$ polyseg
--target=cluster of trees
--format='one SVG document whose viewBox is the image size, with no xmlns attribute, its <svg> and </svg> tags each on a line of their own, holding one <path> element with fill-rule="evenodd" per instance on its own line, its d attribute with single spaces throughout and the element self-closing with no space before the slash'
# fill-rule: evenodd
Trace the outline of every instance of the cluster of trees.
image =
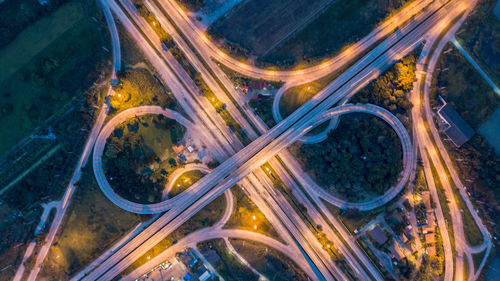
<svg viewBox="0 0 500 281">
<path fill-rule="evenodd" d="M 144 69 L 127 69 L 119 74 L 121 82 L 114 86 L 113 87 L 114 91 L 121 96 L 115 95 L 109 97 L 109 101 L 114 112 L 118 112 L 130 108 L 142 105 L 149 105 L 154 104 L 169 108 L 174 108 L 177 103 L 175 99 L 168 89 L 157 79 L 146 70 Z"/>
<path fill-rule="evenodd" d="M 323 186 L 329 191 L 342 196 L 348 200 L 355 201 L 365 200 L 365 196 L 382 195 L 390 186 L 395 183 L 402 168 L 402 150 L 398 137 L 390 127 L 382 121 L 374 117 L 366 117 L 361 114 L 354 117 L 347 116 L 343 118 L 337 129 L 329 133 L 327 140 L 317 144 L 303 145 L 299 148 L 299 159 L 304 163 L 307 170 L 314 175 L 318 183 Z"/>
<path fill-rule="evenodd" d="M 457 165 L 464 183 L 466 183 L 469 191 L 479 204 L 474 205 L 488 215 L 489 218 L 497 218 L 500 213 L 500 158 L 482 135 L 476 133 L 470 140 L 459 148 L 452 145 L 447 146 L 452 159 L 460 159 L 460 161 L 454 161 Z M 487 220 L 486 223 L 496 234 L 500 234 L 500 225 L 495 221 Z"/>
<path fill-rule="evenodd" d="M 410 224 L 408 219 L 406 215 L 402 211 L 398 209 L 394 209 L 391 215 L 389 215 L 386 219 L 386 221 L 391 228 L 397 235 L 401 235 L 406 227 Z M 397 212 L 402 219 L 402 220 L 403 221 L 399 222 L 395 215 L 396 215 Z"/>
<path fill-rule="evenodd" d="M 204 8 L 206 4 L 206 0 L 178 0 L 178 3 L 179 1 L 181 5 L 187 9 L 192 12 L 196 12 Z"/>
<path fill-rule="evenodd" d="M 272 111 L 272 107 L 273 101 L 271 97 L 266 96 L 258 95 L 258 99 L 251 99 L 249 102 L 249 106 L 253 108 L 259 117 L 261 117 L 264 122 L 266 123 L 269 128 L 272 128 L 276 123 L 273 116 Z"/>
<path fill-rule="evenodd" d="M 442 275 L 444 262 L 444 258 L 442 249 L 437 248 L 438 253 L 437 254 L 441 256 L 430 257 L 432 256 L 424 256 L 420 267 L 414 279 L 416 281 L 434 281 Z"/>
<path fill-rule="evenodd" d="M 162 116 L 153 116 L 148 120 L 140 117 L 136 120 L 127 123 L 126 127 L 121 127 L 117 128 L 109 139 L 105 149 L 105 157 L 103 163 L 107 177 L 117 193 L 127 199 L 141 203 L 149 203 L 159 201 L 170 170 L 175 169 L 179 164 L 177 160 L 172 157 L 167 160 L 169 168 L 165 169 L 164 165 L 159 164 L 163 161 L 146 142 L 145 137 L 138 132 L 141 126 L 148 126 L 151 122 L 157 129 L 170 130 L 171 143 L 175 144 L 182 138 L 183 132 L 182 127 L 173 120 Z"/>
<path fill-rule="evenodd" d="M 382 75 L 360 91 L 352 100 L 353 102 L 372 103 L 383 107 L 395 114 L 406 114 L 412 106 L 411 102 L 405 97 L 405 94 L 412 90 L 416 77 L 415 71 L 417 58 L 415 52 L 405 57 L 394 65 Z"/>
<path fill-rule="evenodd" d="M 410 261 L 406 258 L 404 258 L 397 262 L 396 266 L 394 268 L 395 274 L 401 278 L 403 280 L 412 280 L 412 275 L 416 268 L 416 266 L 414 263 Z"/>
</svg>

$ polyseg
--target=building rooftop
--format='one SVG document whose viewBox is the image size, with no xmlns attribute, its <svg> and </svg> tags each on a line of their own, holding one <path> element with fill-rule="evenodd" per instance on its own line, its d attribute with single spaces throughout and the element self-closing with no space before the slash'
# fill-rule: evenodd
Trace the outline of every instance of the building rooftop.
<svg viewBox="0 0 500 281">
<path fill-rule="evenodd" d="M 430 256 L 436 256 L 436 250 L 435 246 L 430 246 L 426 248 L 427 254 Z"/>
<path fill-rule="evenodd" d="M 369 235 L 380 245 L 384 244 L 388 239 L 383 230 L 377 225 L 376 227 L 369 231 Z"/>
<path fill-rule="evenodd" d="M 193 267 L 198 261 L 198 259 L 192 254 L 190 250 L 186 250 L 178 254 L 178 256 L 181 261 L 187 266 L 189 267 Z"/>
<path fill-rule="evenodd" d="M 444 132 L 452 141 L 458 148 L 465 143 L 473 136 L 475 132 L 468 124 L 456 111 L 452 106 L 441 99 L 445 103 L 438 111 L 439 115 L 448 126 Z"/>
<path fill-rule="evenodd" d="M 396 242 L 394 241 L 388 249 L 390 253 L 391 258 L 393 258 L 399 261 L 400 260 L 405 257 L 404 256 L 404 255 L 401 250 L 400 250 L 398 246 L 396 246 Z"/>
<path fill-rule="evenodd" d="M 426 243 L 434 243 L 435 241 L 435 234 L 433 233 L 429 233 L 425 234 L 425 239 Z"/>
</svg>

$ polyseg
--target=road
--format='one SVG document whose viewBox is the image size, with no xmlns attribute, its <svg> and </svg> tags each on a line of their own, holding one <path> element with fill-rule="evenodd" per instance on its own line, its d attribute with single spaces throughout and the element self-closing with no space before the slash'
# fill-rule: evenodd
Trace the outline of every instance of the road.
<svg viewBox="0 0 500 281">
<path fill-rule="evenodd" d="M 116 13 L 118 14 L 121 12 L 119 11 Z M 183 82 L 187 83 L 186 82 L 186 81 L 183 80 Z M 207 107 L 211 108 L 210 105 Z M 182 70 L 178 70 L 181 72 L 182 72 Z M 175 95 L 175 93 L 177 92 L 173 91 Z M 212 115 L 217 115 L 215 113 Z M 177 98 L 179 99 L 178 96 Z M 181 99 L 182 101 L 182 96 Z M 125 20 L 126 22 L 126 19 Z"/>
<path fill-rule="evenodd" d="M 287 81 L 295 85 L 304 84 L 318 79 L 328 75 L 346 65 L 353 59 L 364 53 L 368 46 L 372 46 L 379 41 L 393 33 L 401 24 L 408 21 L 433 1 L 418 0 L 413 2 L 388 19 L 366 36 L 343 52 L 339 55 L 318 65 L 298 70 L 282 71 L 278 71 L 263 69 L 257 67 L 235 59 L 226 54 L 207 38 L 202 30 L 193 23 L 178 4 L 173 0 L 162 0 L 161 3 L 163 7 L 176 23 L 188 38 L 195 38 L 195 47 L 202 56 L 210 56 L 232 69 L 250 77 L 276 81 Z"/>
<path fill-rule="evenodd" d="M 430 140 L 430 136 L 426 138 L 422 137 L 424 140 L 422 144 L 427 150 L 440 178 L 441 183 L 445 191 L 449 204 L 455 239 L 455 245 L 457 253 L 455 279 L 462 277 L 464 273 L 463 257 L 467 258 L 469 269 L 469 276 L 464 276 L 463 280 L 474 280 L 478 277 L 479 273 L 474 270 L 474 265 L 471 254 L 486 249 L 488 254 L 492 246 L 490 234 L 477 213 L 476 212 L 458 175 L 446 149 L 442 142 L 437 129 L 433 121 L 432 110 L 430 106 L 429 98 L 432 79 L 434 70 L 442 50 L 449 41 L 453 41 L 455 33 L 466 18 L 469 13 L 465 13 L 461 19 L 447 32 L 436 48 L 429 61 L 425 77 L 425 82 L 423 92 L 423 106 L 426 119 L 428 123 L 432 138 L 437 146 Z M 470 213 L 483 236 L 483 244 L 479 247 L 474 248 L 469 246 L 466 241 L 462 216 L 463 211 Z M 455 192 L 450 184 L 455 185 L 467 207 L 467 210 L 460 210 L 455 199 Z M 486 255 L 481 264 L 479 270 L 483 267 L 488 255 Z M 471 1 L 471 6 L 476 3 Z M 446 170 L 451 178 L 451 183 Z M 421 130 L 422 134 L 426 132 Z M 440 159 L 438 152 L 441 155 Z"/>
<path fill-rule="evenodd" d="M 163 199 L 168 198 L 168 194 L 172 189 L 174 184 L 178 178 L 179 177 L 183 174 L 190 171 L 199 171 L 205 174 L 209 173 L 211 170 L 206 165 L 202 164 L 193 163 L 189 163 L 184 166 L 184 167 L 176 169 L 173 173 L 169 176 L 167 184 L 164 189 L 162 193 L 162 197 Z"/>
<path fill-rule="evenodd" d="M 81 169 L 85 166 L 99 132 L 106 118 L 108 110 L 108 106 L 105 102 L 100 110 L 86 142 L 82 153 L 78 161 L 72 176 L 61 201 L 60 207 L 58 205 L 57 211 L 43 245 L 40 249 L 39 253 L 36 259 L 35 264 L 29 275 L 27 280 L 31 281 L 35 280 L 45 258 L 48 253 L 67 210 L 71 199 L 76 189 L 76 184 L 79 180 L 81 175 Z M 111 25 L 109 27 L 112 39 L 113 51 L 112 80 L 116 75 L 116 71 L 121 70 L 121 56 L 118 35 L 111 13 L 105 9 L 102 11 L 106 18 L 106 22 Z M 106 95 L 107 97 L 113 94 L 113 88 L 110 86 Z"/>
<path fill-rule="evenodd" d="M 399 46 L 401 48 L 397 50 L 394 50 L 394 52 L 390 52 L 395 56 L 397 55 L 395 54 L 403 54 L 411 49 L 415 40 L 415 37 L 418 38 L 422 36 L 421 34 L 424 33 L 425 29 L 423 28 L 417 28 L 416 30 L 420 31 L 421 33 L 417 32 L 408 37 L 406 36 L 399 40 L 397 40 L 404 43 L 407 45 Z M 378 68 L 371 68 L 367 71 L 362 71 L 356 76 L 360 78 L 356 81 L 364 80 L 370 73 L 369 71 L 379 71 L 381 71 L 377 69 L 384 65 L 388 64 L 384 62 L 384 59 L 389 59 L 393 57 L 388 58 L 383 56 L 374 56 L 379 59 L 375 59 L 374 62 L 379 62 Z M 227 165 L 233 166 L 234 164 L 231 163 L 227 164 L 227 163 L 232 161 L 227 161 L 222 164 L 213 172 L 202 179 L 200 181 L 206 180 L 210 180 L 210 176 L 215 177 L 217 176 L 216 170 L 218 169 L 222 170 L 223 168 L 227 169 L 231 167 L 225 167 L 225 163 Z M 272 135 L 272 133 L 278 131 L 279 133 L 280 124 L 277 125 L 277 126 L 264 135 L 264 136 L 268 135 L 266 136 Z M 244 152 L 248 153 L 249 151 L 252 152 L 253 146 L 252 144 L 251 144 L 238 153 L 237 156 L 242 152 Z M 307 124 L 304 124 L 300 130 L 294 130 L 300 132 L 303 130 L 307 129 Z M 275 143 L 280 141 L 283 142 L 284 140 L 281 136 L 274 140 Z M 319 106 L 315 108 L 311 111 L 316 111 L 321 112 L 322 108 Z M 230 186 L 230 185 L 227 184 L 231 182 L 230 180 L 225 180 L 222 185 L 228 185 L 226 188 Z M 260 152 L 255 155 L 261 156 L 266 153 L 265 149 Z M 332 95 L 335 97 L 333 98 L 328 99 L 329 102 L 334 102 L 337 95 Z M 421 25 L 419 25 L 419 27 L 426 26 L 426 28 L 429 28 L 429 25 L 425 24 Z M 321 98 L 317 100 L 315 99 L 314 98 L 313 103 L 318 103 L 318 100 L 321 101 Z M 346 91 L 347 91 L 346 87 L 340 87 L 339 89 Z M 209 194 L 216 194 L 216 191 L 210 191 Z M 306 111 L 308 110 L 307 108 L 309 105 L 309 110 L 311 105 L 312 104 L 307 105 L 306 103 Z M 434 23 L 439 20 L 436 20 L 438 19 L 433 17 L 434 21 Z M 356 68 L 361 63 L 357 64 L 352 68 Z M 324 91 L 324 92 L 328 91 L 332 92 L 331 88 Z M 356 88 L 351 85 L 349 85 L 348 88 Z M 287 118 L 289 121 L 292 116 L 297 113 L 296 111 L 291 117 Z M 258 162 L 254 162 L 253 165 L 258 165 Z M 391 38 L 388 39 L 396 40 L 397 39 Z M 229 159 L 235 159 L 234 155 L 233 157 Z M 445 12 L 442 13 L 448 14 L 447 11 Z M 342 80 L 342 75 L 340 78 L 341 82 Z M 375 53 L 377 50 L 377 48 L 375 48 Z M 362 70 L 365 70 L 364 66 Z M 329 105 L 325 105 L 326 108 Z M 369 55 L 366 57 L 370 57 Z M 338 91 L 336 92 L 340 92 L 342 91 Z M 300 108 L 299 110 L 298 112 L 300 112 Z M 254 158 L 258 158 L 260 157 L 256 157 Z M 352 75 L 352 71 L 351 74 L 349 75 Z M 343 85 L 344 83 L 340 84 Z M 255 144 L 256 142 L 252 143 Z M 438 15 L 441 16 L 443 15 Z M 306 126 L 305 128 L 303 127 Z"/>
<path fill-rule="evenodd" d="M 433 14 L 415 29 L 405 36 L 401 38 L 396 34 L 392 35 L 382 43 L 382 45 L 396 42 L 396 46 L 403 46 L 398 50 L 391 50 L 395 55 L 391 56 L 380 46 L 369 52 L 366 56 L 347 71 L 341 75 L 331 84 L 317 94 L 314 98 L 303 105 L 296 111 L 280 123 L 224 162 L 211 173 L 202 179 L 199 185 L 207 187 L 206 183 L 219 181 L 232 172 L 237 162 L 247 164 L 250 157 L 258 155 L 263 155 L 267 153 L 266 149 L 261 149 L 263 146 L 272 147 L 272 143 L 279 143 L 277 142 L 289 143 L 297 138 L 288 138 L 292 133 L 303 135 L 315 125 L 314 120 L 316 120 L 318 115 L 333 105 L 354 88 L 353 83 L 365 83 L 366 77 L 372 77 L 387 65 L 387 60 L 392 61 L 393 56 L 402 56 L 410 50 L 415 44 L 422 37 L 426 30 L 431 28 L 435 23 L 440 21 L 443 15 L 449 16 L 447 7 L 455 7 L 452 3 L 446 7 Z M 152 205 L 151 210 L 161 210 L 161 206 L 165 208 L 171 208 L 170 203 L 160 203 L 161 205 Z M 282 144 L 279 150 L 273 149 L 273 151 L 278 151 L 283 149 Z M 263 160 L 255 160 L 256 164 Z M 373 63 L 372 65 L 365 65 L 368 63 Z M 375 63 L 379 67 L 373 67 Z M 354 73 L 354 77 L 358 79 L 352 79 Z M 269 159 L 269 155 L 264 158 Z"/>
<path fill-rule="evenodd" d="M 187 98 L 184 96 L 176 96 L 177 99 L 182 102 L 186 100 Z M 164 75 L 166 76 L 164 77 L 169 77 L 165 75 L 168 75 L 171 73 L 167 70 L 165 69 L 165 71 L 160 72 L 160 75 Z M 146 55 L 150 55 L 154 53 L 155 52 L 151 52 L 146 49 Z M 138 42 L 139 45 L 142 46 L 146 48 L 151 47 L 146 45 L 141 45 L 141 42 Z M 153 57 L 151 61 L 154 62 L 158 62 L 159 60 Z M 172 89 L 172 90 L 175 96 L 176 92 L 176 88 Z M 192 115 L 195 117 L 197 117 L 196 113 Z M 160 70 L 162 66 L 163 65 L 159 65 Z M 174 81 L 172 80 L 174 79 L 170 80 L 168 81 L 170 82 Z M 120 12 L 121 11 L 116 12 L 119 14 Z M 126 27 L 129 27 L 129 25 L 126 25 Z M 216 115 L 215 112 L 213 115 L 217 116 Z M 133 32 L 134 30 L 132 29 L 131 31 Z M 211 139 L 209 138 L 204 138 L 207 139 Z M 209 108 L 211 108 L 210 106 L 209 104 Z M 172 88 L 172 86 L 169 87 Z M 125 21 L 126 23 L 126 18 Z"/>
<path fill-rule="evenodd" d="M 210 76 L 210 73 L 204 67 L 205 64 L 209 66 L 217 78 L 236 101 L 240 108 L 261 134 L 265 132 L 269 129 L 264 122 L 247 107 L 245 98 L 239 91 L 235 91 L 232 83 L 216 64 L 209 58 L 205 58 L 204 63 L 197 62 L 194 67 L 200 72 Z M 153 12 L 163 28 L 164 28 L 170 33 L 182 50 L 183 52 L 187 53 L 190 59 L 198 61 L 198 56 L 195 55 L 188 45 L 166 18 L 163 14 L 159 12 L 160 9 L 153 3 L 149 1 L 145 1 L 145 5 Z M 352 255 L 350 251 L 345 247 L 343 247 L 343 243 L 337 243 L 336 247 L 338 247 L 341 252 L 347 259 L 350 264 L 360 275 L 357 276 L 362 279 L 369 279 L 362 270 L 358 270 L 356 259 Z M 254 131 L 254 129 L 243 123 L 242 127 L 249 133 L 249 137 L 253 140 L 258 136 Z M 327 232 L 331 229 L 328 225 L 324 225 L 329 240 L 339 241 L 336 235 L 333 231 Z M 370 263 L 365 263 L 365 265 L 373 274 L 379 281 L 381 278 Z M 219 91 L 217 88 L 214 92 L 220 100 L 226 99 L 224 91 Z M 280 169 L 281 163 L 273 160 L 272 165 L 276 171 L 284 171 L 284 169 Z M 232 116 L 238 116 L 237 120 L 241 120 L 240 113 L 237 109 L 231 111 Z M 302 173 L 300 169 L 295 169 L 291 171 L 296 176 L 300 176 Z M 315 208 L 307 199 L 308 204 L 304 204 L 311 210 Z M 288 174 L 285 172 L 278 172 L 278 177 L 283 177 Z M 288 202 L 281 200 L 281 205 L 288 207 Z M 284 155 L 280 155 L 283 160 L 285 156 L 292 157 L 285 152 Z M 366 259 L 360 255 L 359 259 Z M 359 252 L 357 248 L 353 250 Z"/>
<path fill-rule="evenodd" d="M 158 213 L 170 209 L 175 203 L 176 199 L 166 199 L 164 204 L 141 204 L 130 201 L 118 195 L 110 185 L 104 173 L 101 159 L 103 154 L 107 139 L 113 132 L 116 126 L 132 118 L 144 115 L 160 115 L 174 120 L 191 132 L 195 131 L 196 129 L 193 123 L 192 123 L 180 114 L 170 109 L 164 109 L 159 106 L 141 106 L 122 111 L 111 119 L 101 130 L 95 142 L 93 153 L 93 168 L 97 183 L 102 191 L 108 199 L 121 208 L 130 212 L 145 214 Z M 165 206 L 163 207 L 156 207 L 158 206 Z"/>
<path fill-rule="evenodd" d="M 469 12 L 466 12 L 457 23 L 450 28 L 437 44 L 432 54 L 429 54 L 431 47 L 439 36 L 436 32 L 425 47 L 417 65 L 418 78 L 412 95 L 414 107 L 412 114 L 420 151 L 423 161 L 427 181 L 433 200 L 436 204 L 436 215 L 443 240 L 443 246 L 445 250 L 445 280 L 476 280 L 487 258 L 484 258 L 479 268 L 475 269 L 471 254 L 479 252 L 486 249 L 488 255 L 491 248 L 490 235 L 475 211 L 457 174 L 445 147 L 442 143 L 434 123 L 431 108 L 429 102 L 429 94 L 434 70 L 438 59 L 444 47 L 453 37 L 455 33 L 466 18 Z M 465 237 L 461 211 L 458 207 L 455 198 L 455 194 L 452 188 L 440 157 L 439 152 L 454 183 L 467 206 L 468 210 L 475 220 L 483 236 L 484 240 L 481 246 L 473 248 L 467 245 Z M 430 165 L 431 160 L 445 192 L 449 207 L 452 223 L 456 254 L 456 273 L 453 272 L 453 263 L 452 248 L 445 220 Z M 464 265 L 463 261 L 464 255 L 467 260 L 469 276 L 464 276 Z M 424 122 L 424 115 L 433 139 L 437 145 L 436 149 L 429 135 Z M 422 78 L 424 82 L 424 89 L 420 88 Z M 423 91 L 423 104 L 420 98 Z M 473 7 L 475 2 L 468 3 Z M 427 64 L 426 72 L 423 72 Z"/>
</svg>

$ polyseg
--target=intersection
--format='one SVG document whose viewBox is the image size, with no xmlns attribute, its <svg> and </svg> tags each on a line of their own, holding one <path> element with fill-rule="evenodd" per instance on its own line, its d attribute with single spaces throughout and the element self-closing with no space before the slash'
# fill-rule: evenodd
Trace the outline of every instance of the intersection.
<svg viewBox="0 0 500 281">
<path fill-rule="evenodd" d="M 486 250 L 488 254 L 492 246 L 490 234 L 475 211 L 442 143 L 432 120 L 428 98 L 433 69 L 441 51 L 476 3 L 464 0 L 414 1 L 339 55 L 318 65 L 296 70 L 282 71 L 261 69 L 233 58 L 220 49 L 205 36 L 203 27 L 197 26 L 174 0 L 144 1 L 145 5 L 173 38 L 193 66 L 251 141 L 247 146 L 228 127 L 205 97 L 200 96 L 197 85 L 169 51 L 163 49 L 159 38 L 129 0 L 100 0 L 100 4 L 110 31 L 113 44 L 113 79 L 117 79 L 114 71 L 120 69 L 120 48 L 115 20 L 120 22 L 170 89 L 187 116 L 156 106 L 140 106 L 123 111 L 105 123 L 107 104 L 103 108 L 75 173 L 75 178 L 69 186 L 46 243 L 39 254 L 35 268 L 30 273 L 28 280 L 35 280 L 72 196 L 79 172 L 93 148 L 92 168 L 98 185 L 109 200 L 122 209 L 139 214 L 159 214 L 156 219 L 74 280 L 110 280 L 117 277 L 134 262 L 216 198 L 224 195 L 228 204 L 222 222 L 227 221 L 233 207 L 231 188 L 237 184 L 243 187 L 283 240 L 284 244 L 261 234 L 234 229 L 222 229 L 223 222 L 192 233 L 158 256 L 126 276 L 123 280 L 134 280 L 150 270 L 166 256 L 205 240 L 220 238 L 238 238 L 258 241 L 279 250 L 296 262 L 312 280 L 384 280 L 384 276 L 343 225 L 328 210 L 324 201 L 342 210 L 370 211 L 382 207 L 407 190 L 414 178 L 417 154 L 421 155 L 426 173 L 431 174 L 429 160 L 436 167 L 448 198 L 454 197 L 450 182 L 454 183 L 479 227 L 484 240 L 481 246 L 471 247 L 466 245 L 460 211 L 456 205 L 450 204 L 452 222 L 445 222 L 432 179 L 428 181 L 432 197 L 437 201 L 437 222 L 442 235 L 445 257 L 444 280 L 476 280 L 487 258 L 476 269 L 471 255 Z M 209 152 L 220 164 L 179 195 L 158 203 L 142 204 L 131 202 L 117 195 L 109 184 L 101 163 L 106 141 L 117 125 L 131 118 L 146 114 L 159 114 L 175 120 L 202 139 Z M 383 195 L 368 202 L 349 202 L 335 197 L 316 184 L 287 149 L 293 143 L 306 140 L 305 134 L 323 122 L 331 122 L 327 130 L 334 130 L 339 116 L 352 113 L 362 113 L 374 115 L 383 120 L 395 131 L 401 143 L 403 155 L 403 170 L 399 176 L 397 184 L 389 188 Z M 241 92 L 237 91 L 218 63 L 249 77 L 285 82 L 279 93 L 283 94 L 286 89 L 320 79 L 347 65 L 346 70 L 308 101 L 287 117 L 278 119 L 275 127 L 269 128 L 247 105 Z M 351 104 L 348 100 L 393 63 L 411 52 L 418 46 L 422 46 L 422 53 L 417 64 L 417 80 L 411 95 L 414 106 L 411 112 L 414 124 L 407 129 L 396 116 L 379 106 L 368 104 Z M 294 193 L 316 225 L 321 225 L 322 231 L 344 257 L 353 274 L 344 271 L 331 259 L 329 250 L 322 245 L 301 215 L 274 186 L 272 179 L 262 168 L 267 163 L 276 174 Z M 424 127 L 424 117 L 431 125 L 430 131 L 437 143 L 436 149 Z M 469 275 L 465 277 L 464 258 L 472 270 L 466 269 Z M 452 223 L 453 233 L 448 233 L 446 225 Z M 317 141 L 326 139 L 326 130 Z M 452 255 L 450 236 L 455 244 Z M 447 28 L 458 17 L 459 22 Z M 446 178 L 445 166 L 451 178 Z M 279 110 L 275 104 L 272 112 Z M 111 87 L 108 96 L 113 94 Z"/>
</svg>

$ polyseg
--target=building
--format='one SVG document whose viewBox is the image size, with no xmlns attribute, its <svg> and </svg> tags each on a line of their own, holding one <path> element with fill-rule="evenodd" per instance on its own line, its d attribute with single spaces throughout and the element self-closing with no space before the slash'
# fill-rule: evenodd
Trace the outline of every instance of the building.
<svg viewBox="0 0 500 281">
<path fill-rule="evenodd" d="M 403 232 L 400 236 L 399 234 L 399 238 L 404 245 L 407 241 L 408 243 L 408 238 L 406 234 L 406 233 Z"/>
<path fill-rule="evenodd" d="M 428 233 L 424 235 L 425 237 L 425 239 L 426 243 L 431 244 L 435 243 L 435 234 L 433 233 Z"/>
<path fill-rule="evenodd" d="M 466 121 L 461 118 L 461 117 L 452 106 L 445 101 L 440 97 L 439 97 L 443 104 L 443 106 L 438 110 L 438 114 L 446 126 L 445 125 L 444 133 L 451 139 L 455 146 L 460 147 L 470 139 L 474 134 L 474 130 L 470 127 Z"/>
<path fill-rule="evenodd" d="M 427 254 L 430 256 L 436 256 L 436 249 L 434 245 L 432 246 L 430 246 L 426 248 Z"/>
<path fill-rule="evenodd" d="M 422 226 L 422 233 L 425 234 L 430 233 L 435 231 L 435 227 L 434 224 L 427 224 Z"/>
<path fill-rule="evenodd" d="M 396 246 L 396 242 L 394 240 L 393 242 L 389 248 L 388 248 L 390 255 L 390 257 L 399 261 L 405 257 L 403 253 L 399 248 L 400 247 Z"/>
<path fill-rule="evenodd" d="M 205 281 L 210 280 L 212 276 L 205 266 L 200 266 L 194 273 L 197 278 L 201 281 Z"/>
<path fill-rule="evenodd" d="M 382 229 L 377 225 L 376 227 L 369 231 L 369 234 L 371 237 L 377 244 L 382 245 L 388 240 L 387 236 L 386 235 Z"/>
<path fill-rule="evenodd" d="M 185 276 L 180 280 L 182 281 L 186 281 L 193 280 L 193 277 L 189 272 L 185 274 Z"/>
<path fill-rule="evenodd" d="M 188 267 L 193 267 L 198 261 L 197 257 L 192 253 L 191 249 L 186 249 L 186 250 L 182 252 L 177 254 L 178 258 Z"/>
<path fill-rule="evenodd" d="M 429 225 L 433 227 L 434 227 L 435 223 L 435 219 L 434 212 L 432 211 L 428 211 L 427 213 L 426 211 L 426 216 L 428 224 Z"/>
</svg>

